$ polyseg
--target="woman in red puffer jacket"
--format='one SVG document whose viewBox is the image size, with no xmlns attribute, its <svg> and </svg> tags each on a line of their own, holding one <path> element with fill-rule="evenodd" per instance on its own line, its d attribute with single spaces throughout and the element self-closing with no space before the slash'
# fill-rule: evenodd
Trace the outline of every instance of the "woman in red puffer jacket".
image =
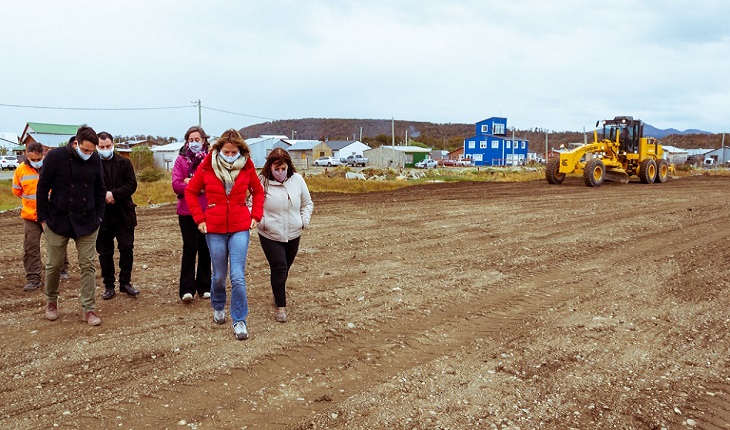
<svg viewBox="0 0 730 430">
<path fill-rule="evenodd" d="M 211 304 L 214 311 L 214 321 L 222 325 L 226 319 L 226 281 L 230 259 L 231 297 L 230 310 L 234 333 L 238 340 L 248 339 L 246 320 L 248 313 L 245 274 L 245 266 L 250 234 L 249 230 L 255 228 L 261 219 L 263 212 L 264 193 L 255 168 L 250 158 L 250 149 L 236 130 L 231 129 L 224 132 L 216 142 L 185 189 L 185 198 L 191 214 L 201 233 L 205 234 L 212 261 Z M 207 198 L 207 207 L 204 212 L 197 198 L 203 190 Z M 250 210 L 246 204 L 247 193 L 251 194 L 253 203 Z"/>
</svg>

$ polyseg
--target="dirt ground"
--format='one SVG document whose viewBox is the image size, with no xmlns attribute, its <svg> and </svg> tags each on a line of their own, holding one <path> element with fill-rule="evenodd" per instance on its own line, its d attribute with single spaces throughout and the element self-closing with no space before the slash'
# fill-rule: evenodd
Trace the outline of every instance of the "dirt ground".
<svg viewBox="0 0 730 430">
<path fill-rule="evenodd" d="M 177 297 L 181 241 L 173 205 L 140 209 L 133 283 L 143 291 L 137 299 L 120 296 L 105 302 L 97 288 L 97 307 L 104 324 L 93 328 L 82 322 L 78 297 L 78 269 L 62 285 L 59 320 L 45 321 L 43 291 L 23 293 L 22 230 L 17 211 L 1 214 L 4 244 L 0 250 L 0 364 L 0 428 L 243 429 L 371 429 L 378 428 L 433 429 L 493 428 L 500 429 L 730 429 L 730 265 L 730 179 L 699 176 L 671 180 L 664 184 L 610 184 L 588 189 L 580 178 L 569 178 L 559 187 L 545 183 L 440 183 L 364 195 L 314 194 L 315 211 L 289 279 L 289 323 L 274 322 L 267 266 L 255 234 L 252 238 L 247 266 L 250 340 L 236 341 L 229 324 L 215 325 L 208 300 L 185 305 Z"/>
</svg>

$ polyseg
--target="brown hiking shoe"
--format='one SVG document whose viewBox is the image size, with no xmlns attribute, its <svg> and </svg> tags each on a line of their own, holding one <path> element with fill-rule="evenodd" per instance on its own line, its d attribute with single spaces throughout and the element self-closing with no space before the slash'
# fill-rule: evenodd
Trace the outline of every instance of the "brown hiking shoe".
<svg viewBox="0 0 730 430">
<path fill-rule="evenodd" d="M 87 323 L 92 326 L 97 326 L 101 324 L 101 322 L 100 318 L 96 315 L 94 311 L 88 311 L 84 313 L 84 318 Z"/>
<path fill-rule="evenodd" d="M 45 315 L 48 320 L 53 321 L 57 319 L 58 317 L 58 310 L 57 303 L 53 303 L 49 302 L 47 305 L 45 312 Z"/>
</svg>

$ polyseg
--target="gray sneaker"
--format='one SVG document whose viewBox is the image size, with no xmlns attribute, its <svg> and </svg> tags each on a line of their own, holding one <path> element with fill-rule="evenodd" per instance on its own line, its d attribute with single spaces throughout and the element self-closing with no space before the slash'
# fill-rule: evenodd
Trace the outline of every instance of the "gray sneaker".
<svg viewBox="0 0 730 430">
<path fill-rule="evenodd" d="M 214 310 L 214 321 L 219 324 L 223 324 L 225 322 L 226 318 L 226 314 L 225 310 L 217 311 L 219 310 Z"/>
<path fill-rule="evenodd" d="M 37 289 L 41 286 L 41 282 L 37 281 L 30 281 L 23 287 L 23 291 L 29 292 Z"/>
<path fill-rule="evenodd" d="M 236 339 L 241 340 L 246 340 L 249 336 L 245 322 L 241 321 L 237 321 L 233 326 L 233 328 Z"/>
</svg>

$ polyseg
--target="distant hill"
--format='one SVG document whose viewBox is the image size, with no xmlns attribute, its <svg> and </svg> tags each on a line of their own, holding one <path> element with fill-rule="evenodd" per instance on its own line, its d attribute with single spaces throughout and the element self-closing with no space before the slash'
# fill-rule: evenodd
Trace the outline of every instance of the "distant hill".
<svg viewBox="0 0 730 430">
<path fill-rule="evenodd" d="M 392 144 L 391 132 L 392 122 L 388 119 L 352 119 L 306 118 L 300 119 L 280 120 L 251 125 L 239 130 L 244 138 L 257 137 L 261 135 L 284 135 L 294 139 L 329 140 L 359 140 L 373 147 Z M 475 124 L 446 123 L 442 124 L 426 122 L 396 120 L 394 124 L 396 144 L 402 144 L 405 140 L 407 130 L 409 141 L 416 141 L 435 149 L 453 150 L 462 146 L 464 140 L 475 134 Z M 722 136 L 698 130 L 679 131 L 675 129 L 662 130 L 645 123 L 645 135 L 662 139 L 662 144 L 685 148 L 720 148 Z M 516 130 L 515 136 L 529 140 L 529 151 L 541 154 L 545 152 L 545 136 L 547 132 L 549 148 L 556 148 L 563 144 L 593 140 L 592 130 L 585 135 L 581 132 L 558 132 L 535 128 L 525 130 Z"/>
<path fill-rule="evenodd" d="M 644 134 L 647 136 L 655 137 L 659 139 L 663 138 L 669 135 L 677 135 L 700 134 L 712 134 L 705 131 L 695 129 L 691 129 L 683 131 L 678 130 L 673 128 L 665 129 L 658 129 L 644 122 Z"/>
</svg>

